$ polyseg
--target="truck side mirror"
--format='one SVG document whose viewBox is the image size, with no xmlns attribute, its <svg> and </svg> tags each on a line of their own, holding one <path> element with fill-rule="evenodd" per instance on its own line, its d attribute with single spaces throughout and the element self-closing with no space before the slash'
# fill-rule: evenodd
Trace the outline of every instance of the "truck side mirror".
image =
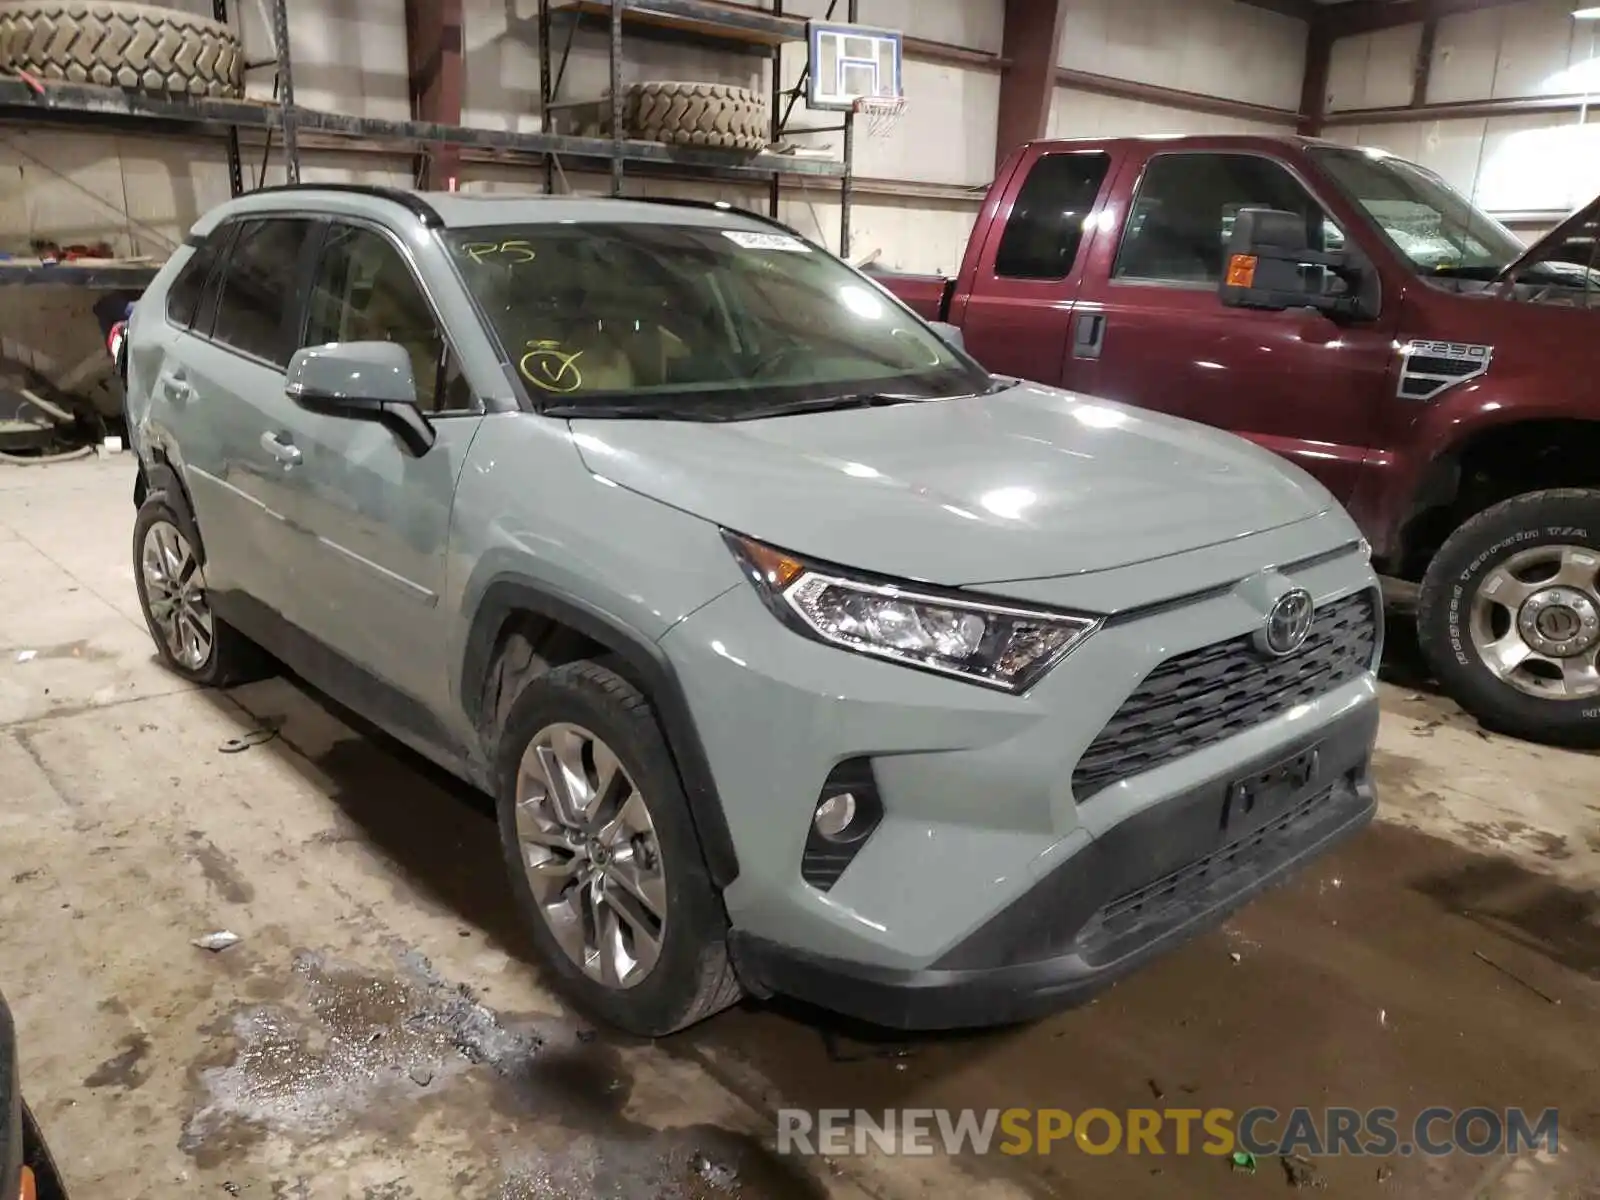
<svg viewBox="0 0 1600 1200">
<path fill-rule="evenodd" d="M 1344 253 L 1310 250 L 1305 214 L 1261 208 L 1244 208 L 1237 213 L 1229 239 L 1224 273 L 1218 294 L 1224 306 L 1270 310 L 1310 307 L 1333 316 L 1361 316 L 1362 270 Z M 1346 286 L 1342 293 L 1329 294 L 1324 286 L 1327 272 L 1341 278 Z M 1306 271 L 1307 266 L 1325 270 Z"/>
</svg>

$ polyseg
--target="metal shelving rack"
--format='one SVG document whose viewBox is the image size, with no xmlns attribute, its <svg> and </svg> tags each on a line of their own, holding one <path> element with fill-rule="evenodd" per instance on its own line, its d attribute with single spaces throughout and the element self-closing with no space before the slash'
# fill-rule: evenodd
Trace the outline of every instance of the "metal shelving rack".
<svg viewBox="0 0 1600 1200">
<path fill-rule="evenodd" d="M 853 181 L 854 113 L 845 113 L 839 126 L 790 128 L 789 120 L 806 87 L 804 74 L 795 86 L 785 87 L 782 76 L 782 46 L 807 41 L 807 19 L 784 14 L 784 0 L 773 0 L 771 9 L 758 9 L 717 0 L 539 0 L 541 111 L 552 112 L 572 47 L 572 35 L 582 24 L 603 25 L 609 35 L 610 126 L 613 132 L 611 174 L 613 195 L 622 195 L 626 164 L 640 159 L 631 148 L 658 144 L 626 141 L 623 137 L 623 91 L 621 70 L 625 32 L 667 40 L 685 40 L 704 45 L 761 54 L 770 60 L 770 142 L 775 145 L 788 133 L 844 133 L 842 162 L 766 153 L 747 158 L 717 151 L 693 151 L 705 167 L 736 165 L 741 174 L 767 177 L 769 216 L 778 217 L 784 176 L 838 178 L 841 204 L 840 254 L 849 254 Z M 553 62 L 553 18 L 559 14 L 569 22 L 559 61 Z M 841 19 L 854 24 L 858 19 L 858 0 L 844 0 Z M 830 0 L 824 20 L 836 20 L 841 0 Z M 679 156 L 683 148 L 663 147 Z"/>
<path fill-rule="evenodd" d="M 552 14 L 562 8 L 602 11 L 609 23 L 613 106 L 612 138 L 484 129 L 416 120 L 392 120 L 328 112 L 299 106 L 295 98 L 287 0 L 271 0 L 277 57 L 247 64 L 252 69 L 275 68 L 277 98 L 271 102 L 163 95 L 124 89 L 45 81 L 41 90 L 21 79 L 0 77 L 0 121 L 25 121 L 126 133 L 200 135 L 225 139 L 233 195 L 248 191 L 241 154 L 241 133 L 263 134 L 270 154 L 274 137 L 279 140 L 287 181 L 299 183 L 301 135 L 366 144 L 452 145 L 546 168 L 546 190 L 553 190 L 551 172 L 556 159 L 609 166 L 614 191 L 620 193 L 626 164 L 655 175 L 769 182 L 774 213 L 783 176 L 840 179 L 845 214 L 843 235 L 847 253 L 853 119 L 846 113 L 844 162 L 765 153 L 748 156 L 623 138 L 621 120 L 620 60 L 624 25 L 672 28 L 722 44 L 760 44 L 773 60 L 773 141 L 785 131 L 778 103 L 795 91 L 781 89 L 779 58 L 782 43 L 804 38 L 805 21 L 783 15 L 780 0 L 775 10 L 733 11 L 716 0 L 578 0 L 553 8 L 551 0 L 540 0 L 541 96 L 548 104 L 558 83 L 550 74 Z M 0 263 L 0 283 L 85 283 L 105 287 L 111 271 L 131 285 L 153 273 L 153 268 L 45 266 Z M 217 20 L 228 21 L 227 0 L 212 0 Z M 854 20 L 857 0 L 848 0 L 848 19 Z"/>
</svg>

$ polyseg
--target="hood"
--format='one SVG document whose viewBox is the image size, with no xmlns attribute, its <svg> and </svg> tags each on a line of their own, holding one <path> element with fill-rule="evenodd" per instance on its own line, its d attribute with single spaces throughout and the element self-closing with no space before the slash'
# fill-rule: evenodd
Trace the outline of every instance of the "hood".
<svg viewBox="0 0 1600 1200">
<path fill-rule="evenodd" d="M 1578 208 L 1565 220 L 1555 228 L 1532 244 L 1521 256 L 1503 270 L 1499 278 L 1503 280 L 1513 278 L 1522 270 L 1541 261 L 1549 254 L 1577 236 L 1584 228 L 1600 219 L 1600 195 L 1593 200 Z"/>
<path fill-rule="evenodd" d="M 725 423 L 619 419 L 571 420 L 572 435 L 588 468 L 603 478 L 717 524 L 801 554 L 890 576 L 953 586 L 1042 578 L 1104 570 L 1212 545 L 1306 519 L 1334 505 L 1331 496 L 1308 475 L 1245 441 L 1195 424 L 1034 385 L 1020 385 L 995 395 Z"/>
</svg>

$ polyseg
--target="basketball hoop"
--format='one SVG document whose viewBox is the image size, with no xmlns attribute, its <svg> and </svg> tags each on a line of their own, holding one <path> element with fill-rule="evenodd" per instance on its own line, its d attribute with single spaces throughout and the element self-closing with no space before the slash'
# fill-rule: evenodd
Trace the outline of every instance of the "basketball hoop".
<svg viewBox="0 0 1600 1200">
<path fill-rule="evenodd" d="M 890 97 L 865 96 L 855 99 L 852 108 L 856 115 L 865 118 L 867 135 L 875 139 L 884 137 L 896 127 L 906 111 L 908 101 L 903 97 Z"/>
</svg>

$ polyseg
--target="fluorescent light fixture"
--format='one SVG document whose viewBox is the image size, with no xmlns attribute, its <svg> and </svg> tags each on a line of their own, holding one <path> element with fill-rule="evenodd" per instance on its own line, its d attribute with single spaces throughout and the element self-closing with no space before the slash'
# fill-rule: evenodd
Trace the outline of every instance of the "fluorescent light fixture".
<svg viewBox="0 0 1600 1200">
<path fill-rule="evenodd" d="M 1600 21 L 1600 5 L 1577 8 L 1572 15 L 1573 19 L 1583 21 Z"/>
</svg>

